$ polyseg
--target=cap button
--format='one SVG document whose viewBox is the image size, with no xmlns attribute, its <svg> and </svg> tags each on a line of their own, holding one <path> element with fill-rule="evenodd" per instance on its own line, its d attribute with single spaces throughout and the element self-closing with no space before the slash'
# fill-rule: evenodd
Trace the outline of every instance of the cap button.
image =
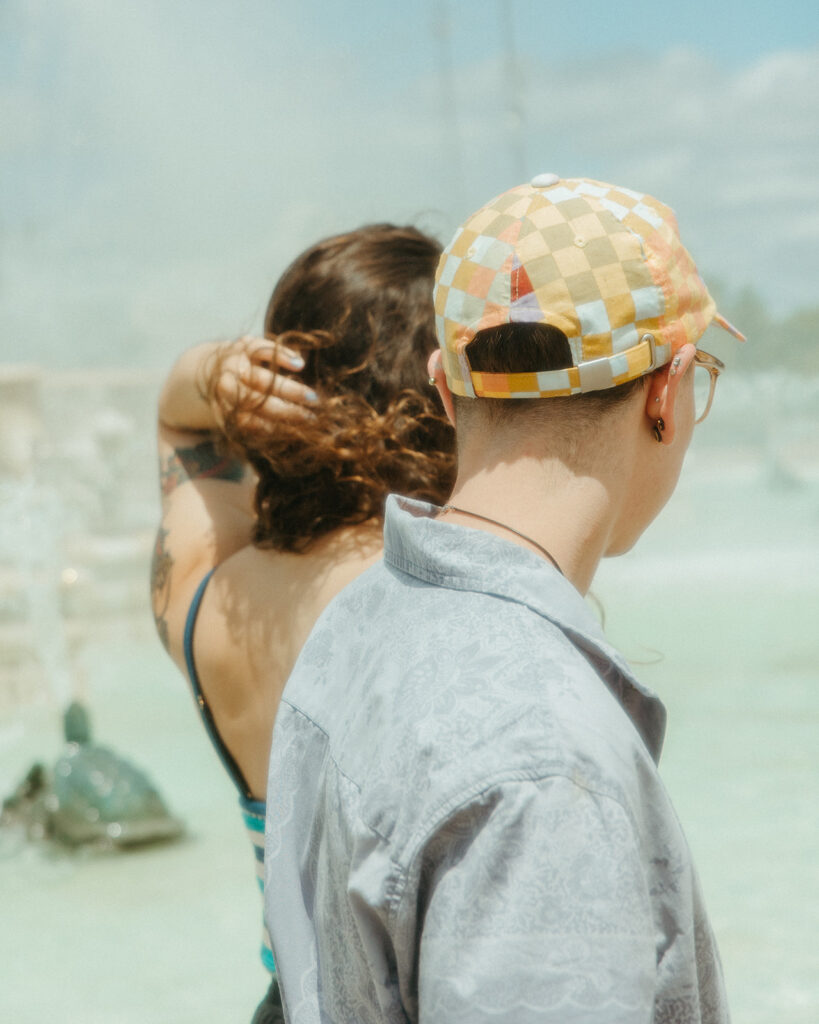
<svg viewBox="0 0 819 1024">
<path fill-rule="evenodd" d="M 531 180 L 530 185 L 535 188 L 543 188 L 552 186 L 558 183 L 560 179 L 559 176 L 553 173 L 544 173 L 534 176 Z"/>
</svg>

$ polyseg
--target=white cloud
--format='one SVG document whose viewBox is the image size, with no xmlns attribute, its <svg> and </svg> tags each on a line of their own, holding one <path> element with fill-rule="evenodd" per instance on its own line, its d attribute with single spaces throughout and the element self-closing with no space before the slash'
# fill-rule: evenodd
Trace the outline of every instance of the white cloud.
<svg viewBox="0 0 819 1024">
<path fill-rule="evenodd" d="M 598 56 L 582 65 L 571 59 L 520 64 L 521 93 L 505 97 L 503 57 L 451 70 L 455 101 L 442 110 L 447 80 L 429 71 L 430 56 L 415 38 L 400 51 L 400 76 L 375 79 L 365 53 L 349 53 L 309 33 L 305 20 L 261 0 L 236 0 L 236 4 L 109 3 L 98 0 L 8 0 L 3 13 L 7 52 L 0 75 L 0 106 L 9 113 L 0 142 L 5 200 L 0 259 L 0 358 L 15 358 L 24 338 L 28 357 L 73 366 L 87 361 L 160 365 L 195 338 L 241 331 L 263 306 L 273 279 L 298 250 L 321 235 L 373 219 L 416 220 L 446 236 L 459 218 L 522 175 L 544 170 L 595 176 L 651 191 L 676 207 L 685 238 L 702 268 L 737 286 L 751 282 L 778 309 L 815 301 L 819 64 L 816 53 L 775 53 L 741 69 L 724 68 L 691 51 Z"/>
</svg>

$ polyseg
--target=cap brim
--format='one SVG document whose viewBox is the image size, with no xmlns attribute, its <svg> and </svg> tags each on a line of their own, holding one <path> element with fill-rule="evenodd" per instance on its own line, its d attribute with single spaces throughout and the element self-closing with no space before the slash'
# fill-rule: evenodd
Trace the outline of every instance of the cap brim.
<svg viewBox="0 0 819 1024">
<path fill-rule="evenodd" d="M 742 343 L 747 340 L 744 334 L 729 321 L 719 313 L 715 313 L 712 322 L 716 324 L 725 330 Z"/>
</svg>

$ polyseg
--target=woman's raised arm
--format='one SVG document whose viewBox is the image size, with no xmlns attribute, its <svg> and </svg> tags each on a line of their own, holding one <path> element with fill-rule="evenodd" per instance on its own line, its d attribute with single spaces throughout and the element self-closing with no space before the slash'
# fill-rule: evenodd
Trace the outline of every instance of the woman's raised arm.
<svg viewBox="0 0 819 1024">
<path fill-rule="evenodd" d="M 309 415 L 305 407 L 315 401 L 315 393 L 290 375 L 303 365 L 300 355 L 270 340 L 244 337 L 232 342 L 201 344 L 182 353 L 170 372 L 160 394 L 158 414 L 158 448 L 162 514 L 155 545 L 151 576 L 151 596 L 158 635 L 174 659 L 183 668 L 183 633 L 186 611 L 198 583 L 208 571 L 251 542 L 256 476 L 241 453 L 242 431 L 252 434 L 274 430 L 277 419 Z M 231 415 L 231 446 L 225 441 L 225 416 Z"/>
</svg>

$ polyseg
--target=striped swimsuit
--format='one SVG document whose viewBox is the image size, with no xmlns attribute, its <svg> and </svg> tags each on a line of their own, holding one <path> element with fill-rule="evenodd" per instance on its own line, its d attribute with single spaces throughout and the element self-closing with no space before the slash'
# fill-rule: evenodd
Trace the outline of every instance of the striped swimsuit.
<svg viewBox="0 0 819 1024">
<path fill-rule="evenodd" d="M 184 651 L 188 673 L 195 699 L 208 734 L 225 768 L 239 792 L 239 802 L 244 822 L 254 850 L 258 888 L 263 892 L 264 870 L 264 849 L 265 803 L 254 798 L 242 773 L 220 735 L 209 706 L 202 692 L 195 665 L 193 651 L 193 634 L 197 616 L 206 587 L 215 569 L 211 569 L 198 586 L 187 615 L 184 634 Z M 261 956 L 264 966 L 275 975 L 275 964 L 267 928 L 263 926 Z"/>
</svg>

